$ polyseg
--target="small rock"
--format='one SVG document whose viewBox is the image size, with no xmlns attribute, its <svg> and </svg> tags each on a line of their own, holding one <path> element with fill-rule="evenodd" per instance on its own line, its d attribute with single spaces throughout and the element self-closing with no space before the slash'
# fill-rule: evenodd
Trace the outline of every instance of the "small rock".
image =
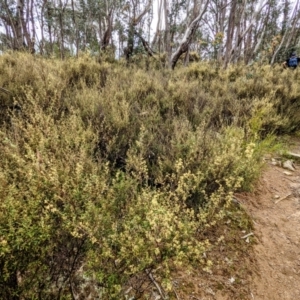
<svg viewBox="0 0 300 300">
<path fill-rule="evenodd" d="M 295 197 L 300 197 L 300 184 L 296 183 L 291 183 L 290 185 L 292 192 Z"/>
<path fill-rule="evenodd" d="M 288 160 L 283 163 L 283 168 L 287 169 L 291 171 L 295 171 L 294 164 L 293 166 L 293 162 L 292 160 Z"/>
<path fill-rule="evenodd" d="M 210 288 L 208 288 L 205 290 L 207 294 L 215 295 L 215 292 Z"/>
<path fill-rule="evenodd" d="M 278 163 L 273 157 L 271 160 L 271 164 L 276 166 Z"/>
<path fill-rule="evenodd" d="M 289 176 L 294 175 L 290 172 L 286 171 L 282 173 L 286 175 Z"/>
<path fill-rule="evenodd" d="M 229 281 L 232 285 L 235 281 L 235 278 L 233 277 L 232 276 L 229 280 Z"/>
<path fill-rule="evenodd" d="M 279 199 L 281 197 L 278 195 L 274 195 L 274 199 Z"/>
</svg>

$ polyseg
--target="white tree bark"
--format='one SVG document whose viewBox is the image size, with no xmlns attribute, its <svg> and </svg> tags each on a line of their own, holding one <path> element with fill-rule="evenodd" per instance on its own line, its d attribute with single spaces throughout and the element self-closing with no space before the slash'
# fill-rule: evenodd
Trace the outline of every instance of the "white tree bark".
<svg viewBox="0 0 300 300">
<path fill-rule="evenodd" d="M 257 21 L 257 17 L 258 15 L 266 4 L 267 4 L 268 0 L 260 0 L 256 9 L 253 14 L 249 23 L 243 32 L 242 31 L 236 39 L 235 43 L 232 47 L 231 52 L 230 50 L 230 55 L 226 61 L 225 62 L 225 66 L 226 68 L 227 64 L 231 62 L 234 54 L 236 50 L 239 46 L 241 42 L 251 28 L 255 23 Z"/>
<path fill-rule="evenodd" d="M 200 7 L 200 11 L 196 18 L 193 20 L 187 28 L 183 37 L 179 44 L 178 48 L 176 50 L 172 55 L 171 57 L 170 64 L 171 68 L 174 69 L 178 60 L 182 54 L 188 51 L 188 48 L 192 40 L 194 34 L 198 27 L 199 23 L 207 9 L 209 1 L 210 0 L 206 0 L 204 3 L 202 10 Z"/>
<path fill-rule="evenodd" d="M 278 53 L 283 46 L 286 38 L 289 32 L 289 28 L 293 22 L 293 26 L 292 30 L 293 30 L 297 22 L 297 20 L 295 19 L 298 12 L 299 4 L 299 0 L 297 0 L 294 7 L 291 18 L 290 19 L 286 27 L 286 30 L 282 38 L 281 42 L 274 53 L 271 60 L 271 64 L 274 64 L 276 57 Z"/>
</svg>

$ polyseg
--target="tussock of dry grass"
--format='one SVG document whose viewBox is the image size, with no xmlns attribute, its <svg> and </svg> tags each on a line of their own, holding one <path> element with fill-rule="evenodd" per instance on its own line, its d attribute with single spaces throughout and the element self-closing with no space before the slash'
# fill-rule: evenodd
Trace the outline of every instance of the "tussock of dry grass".
<svg viewBox="0 0 300 300">
<path fill-rule="evenodd" d="M 206 231 L 228 217 L 233 193 L 250 187 L 259 173 L 261 152 L 272 142 L 271 134 L 283 132 L 288 133 L 299 130 L 300 118 L 298 107 L 300 102 L 299 73 L 266 66 L 260 68 L 235 66 L 223 71 L 204 63 L 199 63 L 171 72 L 167 70 L 144 70 L 137 67 L 127 68 L 116 63 L 98 62 L 87 56 L 63 61 L 49 60 L 16 53 L 0 56 L 0 85 L 12 94 L 1 93 L 0 158 L 0 296 L 7 300 L 14 293 L 30 299 L 52 299 L 69 299 L 72 290 L 83 278 L 107 299 L 120 299 L 123 287 L 129 284 L 132 277 L 151 272 L 163 266 L 157 274 L 166 292 L 171 290 L 170 279 L 170 268 L 176 266 L 196 266 L 208 271 L 212 263 L 202 255 L 214 246 L 204 237 Z"/>
</svg>

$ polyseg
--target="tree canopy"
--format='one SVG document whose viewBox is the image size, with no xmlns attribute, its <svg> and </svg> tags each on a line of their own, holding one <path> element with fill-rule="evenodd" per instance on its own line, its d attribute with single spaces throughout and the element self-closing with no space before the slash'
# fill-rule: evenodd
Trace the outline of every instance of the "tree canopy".
<svg viewBox="0 0 300 300">
<path fill-rule="evenodd" d="M 226 66 L 230 63 L 242 61 L 248 64 L 254 61 L 261 60 L 272 63 L 286 58 L 290 51 L 297 49 L 300 35 L 299 20 L 299 1 L 283 0 L 279 1 L 271 0 L 136 0 L 129 1 L 119 0 L 45 0 L 41 1 L 33 0 L 0 0 L 0 48 L 3 52 L 8 49 L 18 50 L 22 49 L 48 56 L 57 56 L 63 58 L 67 56 L 76 56 L 79 52 L 88 50 L 95 54 L 107 52 L 115 58 L 125 57 L 129 61 L 134 55 L 141 54 L 152 56 L 156 53 L 167 58 L 167 62 L 174 68 L 180 56 L 185 55 L 185 62 L 189 61 L 190 53 L 195 52 L 200 59 L 219 61 Z"/>
</svg>

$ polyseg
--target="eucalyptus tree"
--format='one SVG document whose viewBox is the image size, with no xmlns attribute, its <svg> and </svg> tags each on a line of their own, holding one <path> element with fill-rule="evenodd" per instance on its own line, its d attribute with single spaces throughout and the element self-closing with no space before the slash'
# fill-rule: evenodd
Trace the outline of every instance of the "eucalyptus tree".
<svg viewBox="0 0 300 300">
<path fill-rule="evenodd" d="M 135 38 L 136 37 L 140 38 L 148 54 L 152 55 L 152 51 L 151 51 L 147 41 L 143 37 L 142 35 L 144 31 L 146 15 L 150 13 L 152 5 L 152 0 L 141 1 L 137 0 L 132 0 L 131 3 L 127 2 L 121 13 L 123 18 L 123 23 L 125 28 L 127 44 L 124 48 L 124 53 L 127 60 L 129 60 L 132 56 L 134 54 Z"/>
<path fill-rule="evenodd" d="M 169 65 L 173 68 L 184 53 L 187 61 L 191 50 L 196 51 L 201 58 L 215 60 L 226 66 L 231 63 L 242 61 L 249 63 L 259 58 L 273 63 L 281 59 L 293 48 L 298 48 L 300 37 L 300 0 L 142 0 L 0 0 L 0 41 L 3 50 L 8 49 L 36 51 L 42 54 L 59 56 L 63 58 L 67 55 L 77 55 L 81 51 L 87 50 L 97 54 L 106 51 L 111 51 L 112 55 L 118 57 L 123 56 L 129 61 L 134 54 L 141 51 L 152 57 L 155 52 L 164 54 Z"/>
<path fill-rule="evenodd" d="M 35 28 L 34 18 L 33 13 L 34 0 L 27 0 L 29 1 L 21 0 L 14 1 L 12 0 L 0 0 L 0 16 L 1 24 L 4 29 L 5 33 L 5 39 L 8 44 L 8 48 L 17 49 L 28 48 L 32 52 L 34 52 Z"/>
<path fill-rule="evenodd" d="M 202 18 L 206 11 L 208 6 L 209 0 L 202 1 L 198 2 L 195 0 L 194 3 L 193 12 L 193 16 L 191 21 L 187 26 L 183 36 L 178 44 L 176 50 L 172 53 L 170 61 L 171 67 L 173 70 L 181 55 L 187 52 L 197 29 Z"/>
<path fill-rule="evenodd" d="M 284 49 L 284 52 L 286 52 L 291 48 L 298 47 L 300 40 L 299 20 L 300 22 L 300 1 L 298 0 L 294 1 L 293 9 L 290 8 L 292 3 L 288 0 L 284 0 L 284 6 L 283 15 L 284 17 L 282 23 L 281 37 L 277 47 L 276 47 L 271 59 L 271 65 L 275 62 L 280 51 Z M 290 9 L 290 14 L 289 12 Z"/>
<path fill-rule="evenodd" d="M 207 11 L 203 18 L 199 30 L 206 35 L 205 40 L 206 49 L 209 59 L 214 59 L 222 63 L 225 67 L 230 63 L 236 62 L 241 60 L 248 64 L 259 57 L 269 61 L 278 57 L 278 53 L 287 50 L 293 44 L 298 44 L 297 39 L 299 35 L 297 21 L 298 23 L 298 0 L 294 4 L 292 9 L 291 1 L 287 0 L 280 1 L 272 0 L 213 0 L 209 2 Z"/>
</svg>

